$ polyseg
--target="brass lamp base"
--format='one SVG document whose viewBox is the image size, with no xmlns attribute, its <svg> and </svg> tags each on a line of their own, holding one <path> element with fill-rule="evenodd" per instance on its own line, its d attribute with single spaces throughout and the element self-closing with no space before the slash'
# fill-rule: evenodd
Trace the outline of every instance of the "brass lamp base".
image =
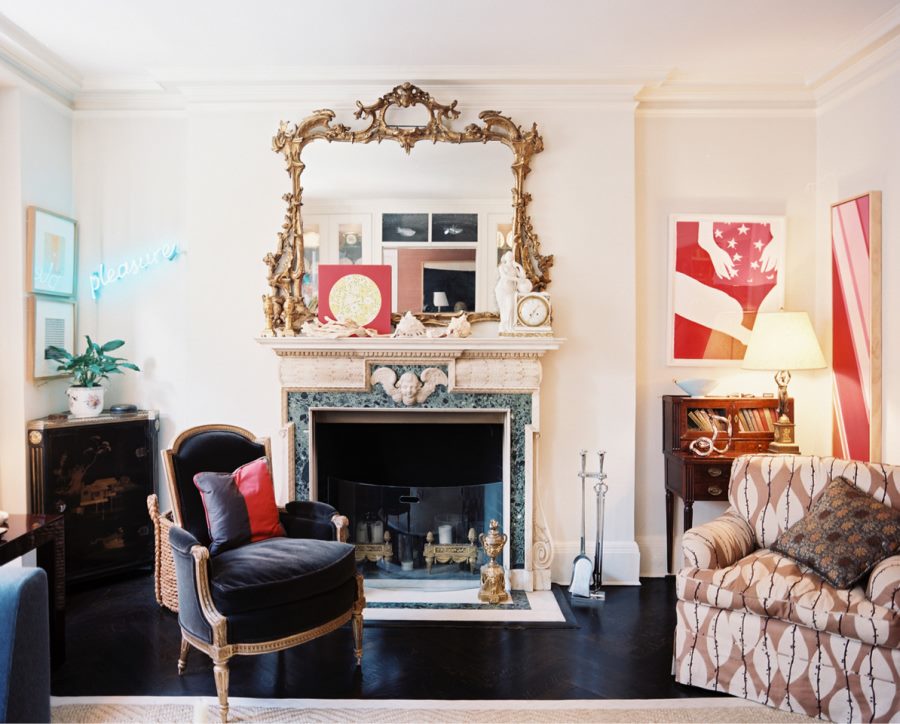
<svg viewBox="0 0 900 724">
<path fill-rule="evenodd" d="M 794 441 L 795 424 L 783 413 L 774 425 L 774 440 L 770 444 L 768 448 L 768 452 L 776 454 L 800 454 L 799 446 Z"/>
</svg>

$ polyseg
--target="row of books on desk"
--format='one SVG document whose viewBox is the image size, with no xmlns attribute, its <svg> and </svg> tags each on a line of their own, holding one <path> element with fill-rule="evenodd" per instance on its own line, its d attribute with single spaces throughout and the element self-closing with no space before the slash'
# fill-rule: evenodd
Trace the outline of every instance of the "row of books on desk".
<svg viewBox="0 0 900 724">
<path fill-rule="evenodd" d="M 776 419 L 776 412 L 773 408 L 764 407 L 760 408 L 742 408 L 737 410 L 738 432 L 773 432 Z M 687 411 L 687 415 L 692 427 L 705 432 L 712 432 L 716 429 L 723 431 L 723 424 L 719 421 L 715 420 L 713 416 L 724 416 L 726 412 L 724 409 L 708 408 L 694 408 Z"/>
</svg>

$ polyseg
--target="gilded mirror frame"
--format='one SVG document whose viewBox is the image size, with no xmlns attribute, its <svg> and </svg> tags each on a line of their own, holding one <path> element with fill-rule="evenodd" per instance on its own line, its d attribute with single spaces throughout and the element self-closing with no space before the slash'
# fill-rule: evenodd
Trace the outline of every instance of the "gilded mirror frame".
<svg viewBox="0 0 900 724">
<path fill-rule="evenodd" d="M 543 141 L 534 123 L 527 131 L 499 112 L 488 110 L 479 113 L 480 123 L 471 123 L 461 131 L 455 131 L 447 124 L 460 116 L 455 99 L 450 105 L 440 104 L 421 88 L 407 82 L 399 85 L 370 105 L 357 101 L 356 119 L 369 119 L 369 126 L 356 131 L 343 124 L 333 123 L 336 113 L 328 109 L 319 110 L 292 126 L 283 121 L 272 141 L 272 150 L 284 156 L 287 171 L 291 179 L 291 192 L 283 195 L 287 208 L 275 251 L 264 256 L 270 293 L 262 296 L 266 323 L 263 336 L 293 336 L 299 331 L 303 323 L 316 315 L 306 305 L 301 292 L 302 279 L 305 274 L 301 178 L 305 165 L 301 157 L 304 148 L 313 141 L 360 143 L 392 141 L 400 144 L 407 154 L 421 141 L 462 144 L 500 142 L 513 151 L 511 168 L 515 181 L 512 191 L 514 256 L 524 269 L 536 292 L 545 290 L 550 284 L 549 270 L 553 263 L 553 255 L 541 255 L 539 240 L 527 211 L 532 196 L 524 190 L 532 157 L 543 150 Z M 421 105 L 427 111 L 429 120 L 425 125 L 399 126 L 387 124 L 386 115 L 392 107 L 408 108 Z M 424 324 L 446 326 L 454 313 L 415 313 Z M 466 314 L 470 322 L 499 319 L 496 312 L 473 311 Z M 395 323 L 401 315 L 396 313 L 392 315 Z"/>
</svg>

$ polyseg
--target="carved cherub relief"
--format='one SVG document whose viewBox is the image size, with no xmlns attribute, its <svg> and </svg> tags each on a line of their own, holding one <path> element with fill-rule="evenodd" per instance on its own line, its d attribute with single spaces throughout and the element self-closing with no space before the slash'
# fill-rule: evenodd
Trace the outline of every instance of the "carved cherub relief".
<svg viewBox="0 0 900 724">
<path fill-rule="evenodd" d="M 398 381 L 396 372 L 388 367 L 380 367 L 372 372 L 371 379 L 372 384 L 380 384 L 391 398 L 396 402 L 401 402 L 407 406 L 424 403 L 433 392 L 439 384 L 448 385 L 447 375 L 441 370 L 436 368 L 428 368 L 422 371 L 421 378 L 411 371 L 406 372 L 401 375 Z"/>
</svg>

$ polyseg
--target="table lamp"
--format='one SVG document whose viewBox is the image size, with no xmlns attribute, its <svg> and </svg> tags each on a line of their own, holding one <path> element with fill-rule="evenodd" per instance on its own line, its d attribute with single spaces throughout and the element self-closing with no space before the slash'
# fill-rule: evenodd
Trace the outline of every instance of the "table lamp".
<svg viewBox="0 0 900 724">
<path fill-rule="evenodd" d="M 435 291 L 433 294 L 433 304 L 436 308 L 439 313 L 442 307 L 449 306 L 449 301 L 446 292 L 442 291 Z"/>
<path fill-rule="evenodd" d="M 807 313 L 779 311 L 772 313 L 761 313 L 757 315 L 751 337 L 742 364 L 743 369 L 776 370 L 775 378 L 779 392 L 779 403 L 773 441 L 769 446 L 769 452 L 778 453 L 799 454 L 799 448 L 795 442 L 794 422 L 787 416 L 787 386 L 791 378 L 790 370 L 817 369 L 827 366 Z"/>
</svg>

